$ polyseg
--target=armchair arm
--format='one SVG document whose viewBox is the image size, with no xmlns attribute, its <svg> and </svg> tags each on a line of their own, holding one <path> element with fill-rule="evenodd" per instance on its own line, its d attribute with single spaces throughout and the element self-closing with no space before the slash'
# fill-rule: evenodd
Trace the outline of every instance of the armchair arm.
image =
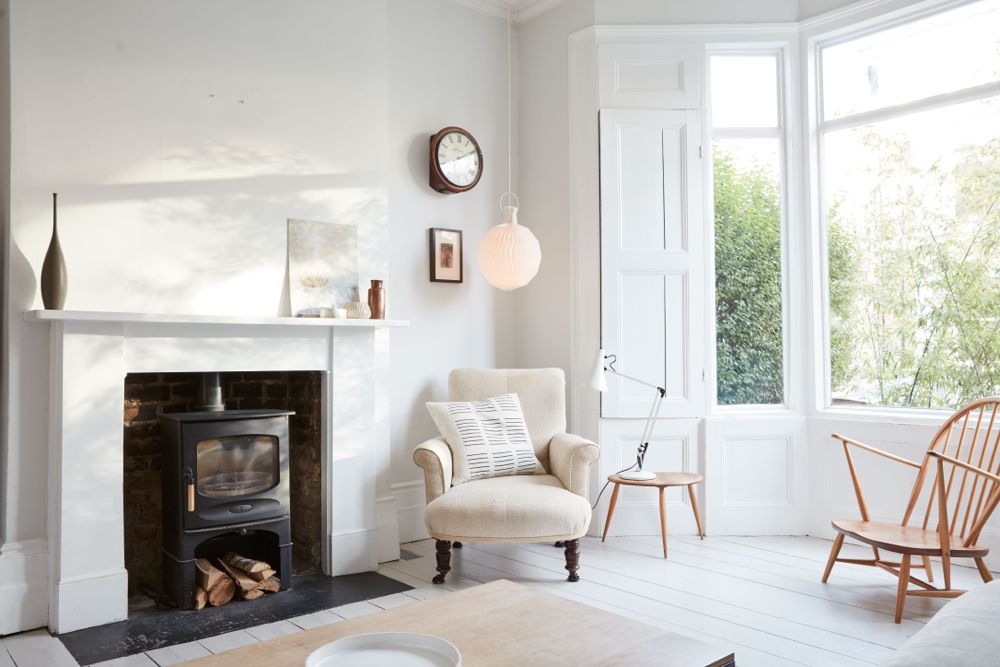
<svg viewBox="0 0 1000 667">
<path fill-rule="evenodd" d="M 549 444 L 549 460 L 552 473 L 560 480 L 566 489 L 589 500 L 590 467 L 599 459 L 600 451 L 596 444 L 578 436 L 564 433 L 557 433 L 551 440 Z"/>
<path fill-rule="evenodd" d="M 842 442 L 855 493 L 863 521 L 869 521 L 870 517 L 868 509 L 849 447 L 854 446 L 866 451 L 877 454 L 891 460 L 916 468 L 921 469 L 921 465 L 912 461 L 838 434 L 831 434 L 832 437 Z"/>
<path fill-rule="evenodd" d="M 451 486 L 453 465 L 452 454 L 448 445 L 442 438 L 433 438 L 417 446 L 413 453 L 413 461 L 424 470 L 426 499 L 427 503 L 444 494 Z"/>
</svg>

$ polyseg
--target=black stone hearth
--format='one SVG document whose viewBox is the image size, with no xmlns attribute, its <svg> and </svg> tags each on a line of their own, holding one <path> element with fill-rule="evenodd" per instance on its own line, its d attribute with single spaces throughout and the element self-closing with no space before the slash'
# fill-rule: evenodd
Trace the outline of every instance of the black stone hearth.
<svg viewBox="0 0 1000 667">
<path fill-rule="evenodd" d="M 265 624 L 368 599 L 405 591 L 412 587 L 374 572 L 332 577 L 319 574 L 294 576 L 292 588 L 279 594 L 270 594 L 253 601 L 235 600 L 219 608 L 207 607 L 199 611 L 160 610 L 154 609 L 131 611 L 128 620 L 64 634 L 57 636 L 81 666 L 91 664 Z"/>
</svg>

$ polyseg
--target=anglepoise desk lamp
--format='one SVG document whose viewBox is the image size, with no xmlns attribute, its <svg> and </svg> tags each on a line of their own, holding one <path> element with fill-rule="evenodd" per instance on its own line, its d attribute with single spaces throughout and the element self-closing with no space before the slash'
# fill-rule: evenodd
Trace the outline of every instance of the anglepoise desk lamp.
<svg viewBox="0 0 1000 667">
<path fill-rule="evenodd" d="M 591 388 L 600 392 L 606 392 L 608 388 L 606 375 L 610 373 L 625 379 L 651 388 L 655 390 L 650 412 L 640 439 L 636 457 L 637 469 L 624 471 L 618 474 L 623 479 L 642 481 L 652 480 L 656 478 L 655 473 L 644 470 L 643 464 L 648 444 L 666 392 L 664 388 L 624 374 L 613 368 L 618 356 L 612 354 L 606 354 L 604 350 L 599 349 L 591 381 Z"/>
</svg>

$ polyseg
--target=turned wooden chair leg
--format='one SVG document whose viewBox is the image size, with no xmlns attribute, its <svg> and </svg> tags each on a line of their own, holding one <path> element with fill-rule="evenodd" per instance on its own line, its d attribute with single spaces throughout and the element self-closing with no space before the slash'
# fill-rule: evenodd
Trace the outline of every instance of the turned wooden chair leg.
<svg viewBox="0 0 1000 667">
<path fill-rule="evenodd" d="M 983 558 L 974 558 L 975 562 L 981 576 L 984 582 L 988 583 L 993 580 L 992 574 L 987 567 Z"/>
<path fill-rule="evenodd" d="M 901 622 L 910 575 L 911 559 L 911 554 L 904 554 L 901 558 L 895 615 L 895 623 L 899 624 Z"/>
<path fill-rule="evenodd" d="M 456 549 L 460 549 L 463 548 L 463 543 L 459 541 L 455 541 L 452 546 Z"/>
<path fill-rule="evenodd" d="M 443 584 L 445 580 L 445 575 L 451 570 L 450 565 L 452 542 L 448 540 L 436 540 L 436 554 L 437 570 L 438 574 L 432 580 L 434 584 Z"/>
<path fill-rule="evenodd" d="M 932 563 L 929 556 L 922 556 L 923 566 L 926 573 L 928 583 L 933 583 L 934 580 L 933 577 Z"/>
<path fill-rule="evenodd" d="M 565 549 L 565 558 L 566 562 L 565 569 L 569 571 L 568 581 L 573 582 L 579 581 L 578 571 L 579 567 L 580 550 L 579 539 L 573 539 L 564 541 Z"/>
<path fill-rule="evenodd" d="M 823 574 L 822 582 L 826 584 L 844 542 L 844 536 L 842 533 L 838 533 L 835 539 Z"/>
</svg>

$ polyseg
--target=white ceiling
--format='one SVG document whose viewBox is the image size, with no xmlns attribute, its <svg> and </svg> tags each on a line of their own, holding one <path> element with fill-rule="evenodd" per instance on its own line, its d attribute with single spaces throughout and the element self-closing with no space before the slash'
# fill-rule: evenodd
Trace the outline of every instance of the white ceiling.
<svg viewBox="0 0 1000 667">
<path fill-rule="evenodd" d="M 512 21 L 516 23 L 526 21 L 566 1 L 567 0 L 454 0 L 459 3 L 499 17 L 507 18 L 509 10 Z"/>
</svg>

